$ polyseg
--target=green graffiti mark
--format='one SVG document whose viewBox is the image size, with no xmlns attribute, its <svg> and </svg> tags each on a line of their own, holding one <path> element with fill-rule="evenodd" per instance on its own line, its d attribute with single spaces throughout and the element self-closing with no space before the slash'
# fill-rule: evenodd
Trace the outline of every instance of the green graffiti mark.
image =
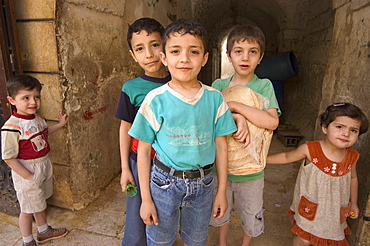
<svg viewBox="0 0 370 246">
<path fill-rule="evenodd" d="M 160 0 L 152 0 L 151 2 L 147 2 L 148 7 L 154 6 L 152 7 L 155 8 L 156 3 L 160 2 L 158 1 Z"/>
</svg>

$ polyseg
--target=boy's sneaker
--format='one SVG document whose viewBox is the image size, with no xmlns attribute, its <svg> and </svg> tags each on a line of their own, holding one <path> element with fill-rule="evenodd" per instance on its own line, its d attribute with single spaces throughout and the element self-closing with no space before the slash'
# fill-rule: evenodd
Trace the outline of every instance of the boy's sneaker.
<svg viewBox="0 0 370 246">
<path fill-rule="evenodd" d="M 68 232 L 69 231 L 65 228 L 53 228 L 50 226 L 48 226 L 48 231 L 45 233 L 44 234 L 37 232 L 37 242 L 38 244 L 42 244 L 51 240 L 60 238 L 65 236 Z"/>
<path fill-rule="evenodd" d="M 23 243 L 23 245 L 28 246 L 37 246 L 37 244 L 35 240 L 31 240 L 33 241 L 27 243 Z"/>
</svg>

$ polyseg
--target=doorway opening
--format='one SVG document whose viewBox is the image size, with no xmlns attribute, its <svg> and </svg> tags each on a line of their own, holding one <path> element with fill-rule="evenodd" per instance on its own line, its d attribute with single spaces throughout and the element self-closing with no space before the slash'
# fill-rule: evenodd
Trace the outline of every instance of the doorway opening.
<svg viewBox="0 0 370 246">
<path fill-rule="evenodd" d="M 222 40 L 221 53 L 221 79 L 227 78 L 233 75 L 235 71 L 231 63 L 228 58 L 226 47 L 227 43 L 227 38 L 224 38 L 223 42 Z"/>
</svg>

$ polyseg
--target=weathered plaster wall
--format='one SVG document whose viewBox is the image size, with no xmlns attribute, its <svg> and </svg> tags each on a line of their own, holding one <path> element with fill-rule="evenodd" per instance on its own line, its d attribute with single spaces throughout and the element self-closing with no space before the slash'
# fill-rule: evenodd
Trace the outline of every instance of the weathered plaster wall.
<svg viewBox="0 0 370 246">
<path fill-rule="evenodd" d="M 169 24 L 169 16 L 173 6 L 166 1 L 130 1 L 114 0 L 110 1 L 73 0 L 69 1 L 59 1 L 57 5 L 57 16 L 58 48 L 61 64 L 61 71 L 63 79 L 64 93 L 66 97 L 65 107 L 70 113 L 70 121 L 68 137 L 70 147 L 69 152 L 70 160 L 68 181 L 70 188 L 67 193 L 55 201 L 60 205 L 77 209 L 83 208 L 96 197 L 99 193 L 120 171 L 120 165 L 118 136 L 119 120 L 114 118 L 122 84 L 127 80 L 140 75 L 142 71 L 135 63 L 129 54 L 126 39 L 127 26 L 138 18 L 143 17 L 153 17 L 165 25 Z M 63 202 L 72 195 L 72 203 L 63 204 Z"/>
<path fill-rule="evenodd" d="M 296 6 L 296 12 L 291 19 L 298 20 L 292 28 L 298 31 L 290 32 L 284 32 L 282 43 L 282 47 L 290 46 L 292 51 L 296 54 L 299 64 L 300 71 L 297 76 L 285 82 L 283 121 L 297 126 L 302 134 L 308 139 L 312 139 L 313 135 L 316 118 L 319 112 L 319 107 L 322 97 L 322 83 L 325 73 L 327 67 L 329 47 L 331 40 L 335 13 L 331 7 L 331 1 L 321 1 L 318 5 L 313 1 L 305 1 L 302 6 Z M 292 40 L 284 37 L 292 35 Z"/>
<path fill-rule="evenodd" d="M 53 197 L 49 200 L 50 204 L 73 209 L 81 209 L 97 197 L 102 189 L 120 172 L 120 165 L 118 135 L 119 121 L 114 116 L 122 85 L 127 80 L 140 75 L 142 71 L 129 55 L 126 34 L 128 24 L 141 17 L 154 17 L 164 25 L 169 24 L 171 18 L 175 18 L 190 7 L 180 2 L 181 10 L 179 14 L 171 1 L 134 1 L 114 0 L 109 1 L 99 0 L 72 0 L 68 1 L 54 0 L 20 0 L 15 2 L 16 16 L 23 62 L 24 71 L 38 78 L 44 86 L 42 92 L 43 102 L 40 113 L 53 123 L 58 109 L 62 108 L 69 116 L 68 125 L 56 133 L 50 136 L 51 154 L 54 164 L 55 181 Z"/>
<path fill-rule="evenodd" d="M 108 5 L 103 1 L 60 1 L 57 5 L 57 18 L 58 50 L 60 61 L 60 70 L 65 98 L 65 107 L 69 115 L 68 132 L 67 136 L 69 147 L 68 159 L 66 175 L 62 175 L 63 184 L 70 188 L 58 197 L 54 196 L 51 202 L 61 206 L 77 209 L 83 208 L 96 197 L 99 193 L 120 171 L 117 138 L 118 121 L 113 118 L 118 99 L 119 91 L 124 79 L 128 78 L 128 68 L 122 60 L 125 56 L 123 29 L 124 23 L 122 19 L 125 1 L 110 1 Z"/>
<path fill-rule="evenodd" d="M 65 98 L 63 94 L 63 89 L 61 77 L 59 73 L 59 68 L 57 44 L 55 28 L 56 12 L 56 0 L 20 0 L 14 2 L 18 34 L 23 64 L 22 62 L 24 72 L 37 78 L 43 84 L 42 95 L 42 104 L 39 113 L 47 119 L 49 124 L 54 124 L 56 117 L 57 111 L 62 108 L 65 112 L 64 104 Z M 64 127 L 49 137 L 50 144 L 52 149 L 50 155 L 54 163 L 55 183 L 54 197 L 63 197 L 68 204 L 71 196 L 65 196 L 66 193 L 70 193 L 70 187 L 68 183 L 68 179 L 63 177 L 68 177 L 69 155 L 69 146 L 67 137 L 68 127 Z"/>
<path fill-rule="evenodd" d="M 328 55 L 328 64 L 323 81 L 322 96 L 322 100 L 319 107 L 320 111 L 324 110 L 326 106 L 334 102 L 339 102 L 344 101 L 352 103 L 360 107 L 369 119 L 370 117 L 370 112 L 368 104 L 370 89 L 368 85 L 370 74 L 370 60 L 369 56 L 370 52 L 370 20 L 369 16 L 370 10 L 370 1 L 358 0 L 352 1 L 333 1 L 333 7 L 336 11 L 333 29 L 333 35 L 330 45 Z M 360 152 L 361 156 L 357 166 L 357 171 L 359 183 L 359 199 L 358 203 L 361 211 L 360 218 L 354 221 L 349 220 L 351 227 L 355 232 L 358 224 L 361 229 L 355 234 L 350 237 L 351 242 L 357 242 L 361 245 L 370 245 L 370 228 L 369 221 L 363 221 L 362 216 L 370 217 L 370 204 L 369 200 L 370 178 L 370 168 L 369 164 L 370 160 L 369 149 L 370 143 L 369 132 L 361 136 L 354 147 Z M 315 134 L 317 136 L 321 135 L 318 125 Z M 362 237 L 359 236 L 362 231 Z"/>
</svg>

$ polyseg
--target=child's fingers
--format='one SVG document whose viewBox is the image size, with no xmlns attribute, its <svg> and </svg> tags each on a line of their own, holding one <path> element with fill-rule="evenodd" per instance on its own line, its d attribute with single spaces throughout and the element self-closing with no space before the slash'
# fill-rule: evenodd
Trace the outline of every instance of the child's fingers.
<svg viewBox="0 0 370 246">
<path fill-rule="evenodd" d="M 250 143 L 250 136 L 249 133 L 245 140 L 245 142 L 243 146 L 243 148 L 246 148 Z"/>
<path fill-rule="evenodd" d="M 355 219 L 359 216 L 353 211 L 351 211 L 349 215 L 350 215 L 350 218 Z"/>
<path fill-rule="evenodd" d="M 245 132 L 241 131 L 239 132 L 238 130 L 237 132 L 233 134 L 233 139 L 237 142 L 245 143 L 245 142 L 249 135 L 249 133 L 244 131 Z"/>
<path fill-rule="evenodd" d="M 153 224 L 153 221 L 151 216 L 149 215 L 151 214 L 148 214 L 144 216 L 141 216 L 144 223 L 149 226 Z"/>
<path fill-rule="evenodd" d="M 219 219 L 223 217 L 226 211 L 227 210 L 220 207 L 218 207 L 216 211 L 216 212 L 213 213 L 213 215 L 215 219 Z"/>
<path fill-rule="evenodd" d="M 224 216 L 225 212 L 226 211 L 221 209 L 219 215 L 218 213 L 218 218 L 222 218 Z"/>
<path fill-rule="evenodd" d="M 158 218 L 156 213 L 157 212 L 153 213 L 151 217 L 152 219 L 152 221 L 154 225 L 158 225 Z"/>
<path fill-rule="evenodd" d="M 213 216 L 215 219 L 219 218 L 219 216 L 221 212 L 221 208 L 219 207 L 215 208 L 217 207 L 214 207 L 213 212 Z"/>
</svg>

